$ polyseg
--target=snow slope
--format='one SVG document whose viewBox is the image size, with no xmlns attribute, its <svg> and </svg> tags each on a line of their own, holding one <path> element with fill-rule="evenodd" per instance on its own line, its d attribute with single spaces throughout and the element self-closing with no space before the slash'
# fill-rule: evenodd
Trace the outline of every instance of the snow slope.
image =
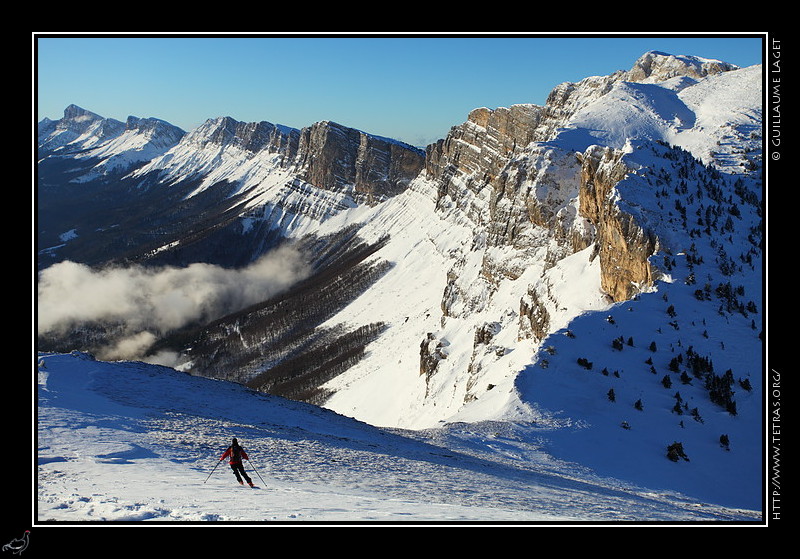
<svg viewBox="0 0 800 559">
<path fill-rule="evenodd" d="M 166 368 L 135 362 L 101 363 L 84 354 L 39 354 L 36 524 L 79 525 L 89 522 L 240 523 L 422 523 L 429 524 L 477 522 L 521 523 L 610 522 L 754 521 L 760 516 L 756 511 L 722 507 L 657 487 L 645 487 L 597 476 L 582 467 L 552 458 L 534 440 L 520 438 L 513 424 L 456 424 L 445 430 L 412 432 L 376 428 L 322 409 L 255 393 L 235 384 L 194 377 Z M 251 456 L 247 468 L 258 488 L 240 487 L 225 463 L 215 468 L 231 437 L 237 437 Z"/>
</svg>

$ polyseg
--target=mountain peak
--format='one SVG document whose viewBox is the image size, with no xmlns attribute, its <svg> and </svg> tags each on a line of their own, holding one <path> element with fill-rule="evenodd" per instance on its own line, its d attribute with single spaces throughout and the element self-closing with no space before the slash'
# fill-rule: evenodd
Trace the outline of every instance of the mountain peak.
<svg viewBox="0 0 800 559">
<path fill-rule="evenodd" d="M 688 55 L 675 55 L 659 51 L 649 51 L 639 58 L 628 73 L 628 80 L 639 82 L 643 81 L 660 82 L 676 77 L 685 76 L 697 79 L 727 71 L 738 69 L 738 66 L 718 60 Z"/>
<path fill-rule="evenodd" d="M 91 120 L 102 120 L 102 117 L 92 112 L 82 108 L 74 104 L 71 104 L 65 108 L 64 113 L 63 120 L 76 120 L 84 118 L 87 118 Z"/>
<path fill-rule="evenodd" d="M 56 121 L 40 121 L 38 147 L 40 151 L 45 152 L 65 147 L 69 145 L 79 150 L 86 149 L 104 141 L 115 138 L 125 131 L 125 124 L 114 119 L 104 117 L 71 103 L 64 111 L 64 117 Z"/>
</svg>

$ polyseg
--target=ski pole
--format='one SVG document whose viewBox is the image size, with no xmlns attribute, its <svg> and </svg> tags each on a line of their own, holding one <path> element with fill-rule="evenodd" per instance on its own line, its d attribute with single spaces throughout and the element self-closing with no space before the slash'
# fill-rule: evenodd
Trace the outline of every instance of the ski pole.
<svg viewBox="0 0 800 559">
<path fill-rule="evenodd" d="M 266 485 L 266 483 L 263 479 L 260 474 L 256 469 L 250 460 L 248 458 L 248 462 L 261 480 L 264 485 Z"/>
<path fill-rule="evenodd" d="M 220 459 L 214 467 L 204 482 L 204 484 L 205 484 L 214 472 L 223 459 Z"/>
</svg>

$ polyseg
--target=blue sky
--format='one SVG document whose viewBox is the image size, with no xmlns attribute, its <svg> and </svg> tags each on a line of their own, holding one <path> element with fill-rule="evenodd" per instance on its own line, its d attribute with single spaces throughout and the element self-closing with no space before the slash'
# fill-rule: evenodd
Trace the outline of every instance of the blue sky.
<svg viewBox="0 0 800 559">
<path fill-rule="evenodd" d="M 264 121 L 301 128 L 323 119 L 422 146 L 446 135 L 451 126 L 462 123 L 471 109 L 484 106 L 492 108 L 519 103 L 543 104 L 549 91 L 559 83 L 629 69 L 637 58 L 650 49 L 719 59 L 741 66 L 761 63 L 761 36 L 731 37 L 716 35 L 671 38 L 663 36 L 583 37 L 515 36 L 355 37 L 173 36 L 121 37 L 35 36 L 36 117 L 59 119 L 70 103 L 101 115 L 124 121 L 129 115 L 161 118 L 188 131 L 210 118 L 227 115 L 243 122 Z"/>
</svg>

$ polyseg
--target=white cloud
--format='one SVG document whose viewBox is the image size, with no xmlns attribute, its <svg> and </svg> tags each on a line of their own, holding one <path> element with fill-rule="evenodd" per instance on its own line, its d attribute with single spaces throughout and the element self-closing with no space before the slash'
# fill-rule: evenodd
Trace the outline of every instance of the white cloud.
<svg viewBox="0 0 800 559">
<path fill-rule="evenodd" d="M 41 271 L 38 283 L 37 329 L 39 334 L 63 333 L 83 323 L 108 323 L 122 325 L 125 336 L 112 349 L 122 358 L 129 358 L 145 349 L 160 335 L 193 322 L 212 320 L 274 296 L 308 275 L 309 268 L 298 251 L 288 246 L 274 250 L 247 267 L 239 269 L 227 269 L 210 264 L 196 263 L 183 268 L 171 267 L 150 268 L 141 266 L 129 267 L 114 267 L 98 270 L 73 262 L 61 262 Z"/>
</svg>

